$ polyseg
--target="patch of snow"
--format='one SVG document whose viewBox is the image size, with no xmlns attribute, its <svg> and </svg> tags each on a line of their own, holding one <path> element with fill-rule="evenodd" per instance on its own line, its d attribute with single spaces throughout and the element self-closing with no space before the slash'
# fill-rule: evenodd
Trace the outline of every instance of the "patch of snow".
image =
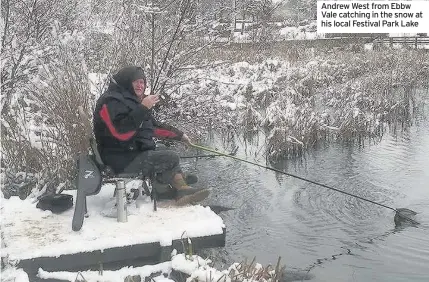
<svg viewBox="0 0 429 282">
<path fill-rule="evenodd" d="M 234 42 L 239 43 L 244 43 L 249 42 L 251 41 L 251 37 L 250 34 L 246 33 L 241 34 L 241 32 L 234 32 L 233 39 Z"/>
<path fill-rule="evenodd" d="M 189 275 L 186 281 L 189 282 L 195 281 L 199 282 L 216 281 L 231 282 L 230 274 L 234 276 L 235 280 L 244 282 L 251 281 L 271 282 L 274 274 L 274 269 L 266 272 L 267 276 L 261 276 L 260 273 L 265 270 L 261 264 L 255 263 L 252 267 L 248 269 L 247 274 L 253 276 L 249 277 L 242 275 L 243 271 L 241 263 L 234 263 L 227 269 L 220 271 L 210 266 L 212 261 L 208 259 L 204 259 L 197 255 L 176 254 L 177 250 L 173 250 L 171 261 L 153 265 L 148 265 L 141 267 L 125 267 L 115 271 L 103 271 L 101 275 L 99 271 L 69 272 L 65 271 L 49 272 L 39 268 L 38 276 L 42 279 L 57 279 L 74 282 L 78 278 L 96 282 L 119 281 L 124 281 L 126 277 L 140 276 L 142 281 L 147 277 L 154 273 L 161 273 L 161 275 L 151 278 L 157 282 L 172 282 L 169 276 L 173 270 Z"/>
<path fill-rule="evenodd" d="M 172 268 L 176 270 L 184 273 L 189 275 L 193 274 L 191 273 L 200 267 L 208 265 L 208 264 L 212 262 L 210 260 L 206 260 L 196 255 L 191 256 L 183 254 L 178 254 L 172 258 Z"/>
<path fill-rule="evenodd" d="M 63 271 L 51 272 L 45 271 L 40 268 L 38 272 L 38 277 L 45 279 L 55 279 L 69 281 L 73 282 L 77 280 L 76 279 L 84 277 L 85 281 L 92 282 L 103 282 L 120 281 L 124 281 L 126 277 L 131 276 L 139 276 L 143 278 L 147 277 L 153 273 L 160 272 L 167 274 L 171 273 L 171 261 L 166 262 L 154 265 L 148 265 L 140 267 L 125 267 L 114 271 L 104 270 L 101 275 L 99 271 L 91 271 L 73 272 Z M 170 282 L 173 280 L 165 278 L 162 274 L 152 279 L 158 282 Z"/>
<path fill-rule="evenodd" d="M 73 208 L 61 214 L 53 214 L 49 211 L 43 211 L 36 208 L 36 204 L 31 199 L 21 200 L 17 197 L 1 201 L 2 215 L 1 227 L 4 237 L 5 247 L 2 247 L 2 254 L 8 255 L 10 260 L 27 259 L 44 256 L 49 257 L 57 257 L 63 254 L 70 254 L 145 243 L 156 242 L 163 244 L 169 244 L 171 240 L 181 239 L 184 233 L 190 237 L 197 237 L 222 234 L 224 225 L 222 218 L 217 215 L 207 207 L 199 205 L 180 207 L 168 207 L 159 203 L 157 211 L 153 211 L 152 204 L 149 199 L 139 208 L 129 206 L 128 223 L 118 223 L 116 218 L 106 217 L 102 214 L 106 206 L 112 198 L 114 190 L 114 186 L 110 184 L 104 186 L 98 195 L 87 197 L 89 217 L 85 219 L 82 229 L 78 232 L 72 232 L 71 223 L 74 212 Z M 75 197 L 75 191 L 65 191 L 71 194 Z"/>
<path fill-rule="evenodd" d="M 103 73 L 89 73 L 88 76 L 90 91 L 94 96 L 96 100 L 100 95 L 101 95 L 107 85 L 107 81 L 108 75 Z"/>
<path fill-rule="evenodd" d="M 364 50 L 373 50 L 373 43 L 367 43 L 365 44 L 364 45 Z"/>
<path fill-rule="evenodd" d="M 314 31 L 314 32 L 307 31 L 302 27 L 284 27 L 279 30 L 279 34 L 281 39 L 288 40 L 297 40 L 314 39 L 321 38 L 321 35 Z"/>
<path fill-rule="evenodd" d="M 1 281 L 4 282 L 29 282 L 29 278 L 26 272 L 22 269 L 17 269 L 13 267 L 7 266 L 6 268 L 2 269 L 1 276 Z"/>
<path fill-rule="evenodd" d="M 160 236 L 160 240 L 159 241 L 161 246 L 171 246 L 172 244 L 172 237 L 170 233 L 168 232 L 165 233 Z"/>
<path fill-rule="evenodd" d="M 215 269 L 208 265 L 213 262 L 208 259 L 204 259 L 196 255 L 191 256 L 183 254 L 179 254 L 172 258 L 172 268 L 177 271 L 190 275 L 187 281 L 225 281 L 227 282 L 231 280 L 227 276 L 228 272 L 222 272 Z"/>
</svg>

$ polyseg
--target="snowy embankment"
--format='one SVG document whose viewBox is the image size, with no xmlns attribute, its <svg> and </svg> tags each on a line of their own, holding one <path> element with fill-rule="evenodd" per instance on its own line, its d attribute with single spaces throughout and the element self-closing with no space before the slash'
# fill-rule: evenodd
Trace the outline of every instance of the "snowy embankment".
<svg viewBox="0 0 429 282">
<path fill-rule="evenodd" d="M 220 281 L 229 282 L 233 281 L 238 282 L 250 281 L 269 282 L 274 281 L 279 278 L 275 273 L 283 270 L 264 267 L 257 263 L 250 265 L 245 265 L 237 263 L 232 264 L 228 269 L 220 271 L 210 266 L 211 262 L 209 259 L 204 259 L 196 255 L 177 254 L 174 250 L 170 261 L 154 265 L 148 265 L 140 267 L 126 267 L 113 271 L 106 270 L 102 271 L 90 271 L 72 272 L 64 271 L 50 272 L 39 269 L 38 277 L 42 279 L 55 279 L 74 282 L 76 281 L 99 282 L 145 281 L 150 277 L 151 280 L 157 282 L 174 282 L 171 276 L 172 270 L 182 273 L 187 277 L 186 281 L 213 282 Z M 29 281 L 28 276 L 22 269 L 17 269 L 8 267 L 2 274 L 2 281 L 7 282 L 11 281 L 20 282 L 25 282 Z"/>
<path fill-rule="evenodd" d="M 256 262 L 250 265 L 235 263 L 225 270 L 220 271 L 210 266 L 212 262 L 208 259 L 204 259 L 196 255 L 191 255 L 179 254 L 174 250 L 170 261 L 154 265 L 148 265 L 140 267 L 125 267 L 115 271 L 104 270 L 102 271 L 93 271 L 71 272 L 65 271 L 49 272 L 40 268 L 38 272 L 38 277 L 42 279 L 57 279 L 63 281 L 111 282 L 134 281 L 144 281 L 148 278 L 156 282 L 175 282 L 171 276 L 173 270 L 182 273 L 187 277 L 186 281 L 211 282 L 221 281 L 228 282 L 232 281 L 237 282 L 253 281 L 258 282 L 268 282 L 275 281 L 280 277 L 275 274 L 282 272 L 282 269 L 276 269 L 269 267 L 264 267 Z M 28 275 L 21 269 L 9 267 L 2 272 L 2 281 L 7 282 L 11 281 L 20 282 L 29 282 Z"/>
<path fill-rule="evenodd" d="M 267 137 L 267 152 L 271 158 L 280 158 L 305 150 L 318 141 L 329 139 L 339 139 L 352 140 L 363 137 L 373 137 L 381 135 L 385 124 L 404 120 L 409 113 L 409 99 L 415 99 L 414 94 L 410 89 L 424 84 L 429 74 L 429 60 L 427 54 L 405 50 L 393 50 L 385 52 L 365 52 L 359 53 L 341 52 L 320 56 L 311 56 L 294 64 L 282 59 L 268 59 L 260 63 L 250 64 L 244 61 L 232 64 L 219 64 L 215 67 L 203 69 L 192 69 L 182 73 L 178 79 L 184 84 L 171 95 L 178 107 L 170 107 L 164 113 L 163 119 L 176 121 L 179 126 L 200 136 L 210 129 L 234 128 L 246 132 L 264 132 Z"/>
<path fill-rule="evenodd" d="M 301 22 L 301 25 L 297 24 L 293 24 L 284 22 L 273 22 L 267 23 L 269 27 L 268 29 L 271 36 L 271 41 L 276 42 L 294 40 L 311 40 L 325 38 L 325 34 L 317 33 L 317 22 L 315 21 Z M 234 34 L 232 38 L 234 43 L 249 43 L 258 42 L 258 36 L 264 32 L 260 25 L 256 23 L 252 22 L 236 22 Z"/>
</svg>

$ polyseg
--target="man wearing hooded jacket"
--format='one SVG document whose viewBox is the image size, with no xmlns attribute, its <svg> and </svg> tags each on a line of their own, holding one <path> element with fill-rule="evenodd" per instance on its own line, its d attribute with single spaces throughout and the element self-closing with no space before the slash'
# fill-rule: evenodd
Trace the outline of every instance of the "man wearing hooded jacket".
<svg viewBox="0 0 429 282">
<path fill-rule="evenodd" d="M 170 150 L 157 150 L 153 137 L 178 140 L 190 143 L 189 138 L 182 132 L 176 128 L 156 121 L 152 115 L 152 108 L 159 100 L 158 95 L 144 95 L 146 87 L 146 80 L 142 67 L 129 66 L 121 69 L 113 76 L 107 90 L 98 100 L 93 115 L 94 132 L 100 154 L 104 163 L 109 166 L 117 173 L 123 172 L 128 173 L 142 172 L 147 176 L 156 175 L 158 181 L 170 184 L 177 192 L 176 200 L 178 205 L 201 201 L 207 197 L 210 192 L 206 189 L 191 188 L 185 181 L 180 167 L 178 154 Z"/>
</svg>

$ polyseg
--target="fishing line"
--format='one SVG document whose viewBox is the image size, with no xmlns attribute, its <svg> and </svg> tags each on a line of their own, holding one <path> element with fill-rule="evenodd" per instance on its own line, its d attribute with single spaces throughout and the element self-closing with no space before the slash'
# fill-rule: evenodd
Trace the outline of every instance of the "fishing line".
<svg viewBox="0 0 429 282">
<path fill-rule="evenodd" d="M 270 170 L 307 182 L 347 195 L 388 209 L 395 211 L 395 215 L 394 220 L 396 225 L 400 224 L 402 220 L 408 221 L 414 224 L 420 224 L 410 217 L 415 216 L 417 213 L 409 209 L 403 208 L 394 208 L 359 196 L 327 185 L 311 180 L 289 173 L 285 172 L 281 170 L 266 166 L 244 159 L 238 157 L 234 155 L 228 154 L 223 153 L 216 150 L 195 144 L 191 144 L 192 147 L 206 151 L 226 157 L 227 157 L 261 167 Z"/>
</svg>

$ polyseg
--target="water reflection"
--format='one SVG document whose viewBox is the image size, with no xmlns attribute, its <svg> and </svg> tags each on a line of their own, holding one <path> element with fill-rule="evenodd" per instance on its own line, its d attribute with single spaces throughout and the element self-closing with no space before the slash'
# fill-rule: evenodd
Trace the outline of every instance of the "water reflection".
<svg viewBox="0 0 429 282">
<path fill-rule="evenodd" d="M 289 159 L 275 164 L 275 168 L 328 185 L 395 208 L 408 208 L 418 212 L 416 219 L 421 225 L 395 228 L 394 211 L 318 186 L 249 164 L 226 158 L 201 159 L 196 162 L 189 160 L 188 167 L 200 174 L 200 184 L 214 189 L 208 202 L 237 209 L 221 213 L 227 226 L 227 240 L 225 249 L 212 251 L 224 262 L 232 262 L 255 257 L 258 262 L 271 265 L 281 256 L 289 271 L 308 271 L 312 274 L 311 281 L 429 281 L 429 120 L 423 117 L 414 119 L 414 125 L 406 130 L 386 135 L 376 142 L 367 142 L 359 146 L 336 144 L 321 147 L 298 159 Z M 227 138 L 213 137 L 210 141 L 211 146 L 227 152 L 239 145 L 238 156 L 267 166 L 263 151 L 266 142 L 260 136 L 255 136 L 251 143 L 232 135 Z"/>
<path fill-rule="evenodd" d="M 420 281 L 429 279 L 429 186 L 429 123 L 422 123 L 399 135 L 387 135 L 380 143 L 357 147 L 331 146 L 314 151 L 301 159 L 276 164 L 276 168 L 352 193 L 395 208 L 406 207 L 419 212 L 416 219 L 422 223 L 418 228 L 412 227 L 394 229 L 394 212 L 360 200 L 277 173 L 235 160 L 217 157 L 212 159 L 189 160 L 188 168 L 196 171 L 200 177 L 200 183 L 213 189 L 209 202 L 237 209 L 221 213 L 228 227 L 226 253 L 219 254 L 226 263 L 256 256 L 256 260 L 264 264 L 274 263 L 280 255 L 290 271 L 309 271 L 313 275 L 311 281 Z M 239 149 L 236 155 L 266 165 L 261 149 L 262 140 L 251 144 L 238 140 L 224 144 L 214 138 L 211 145 L 225 151 L 237 145 Z"/>
</svg>

